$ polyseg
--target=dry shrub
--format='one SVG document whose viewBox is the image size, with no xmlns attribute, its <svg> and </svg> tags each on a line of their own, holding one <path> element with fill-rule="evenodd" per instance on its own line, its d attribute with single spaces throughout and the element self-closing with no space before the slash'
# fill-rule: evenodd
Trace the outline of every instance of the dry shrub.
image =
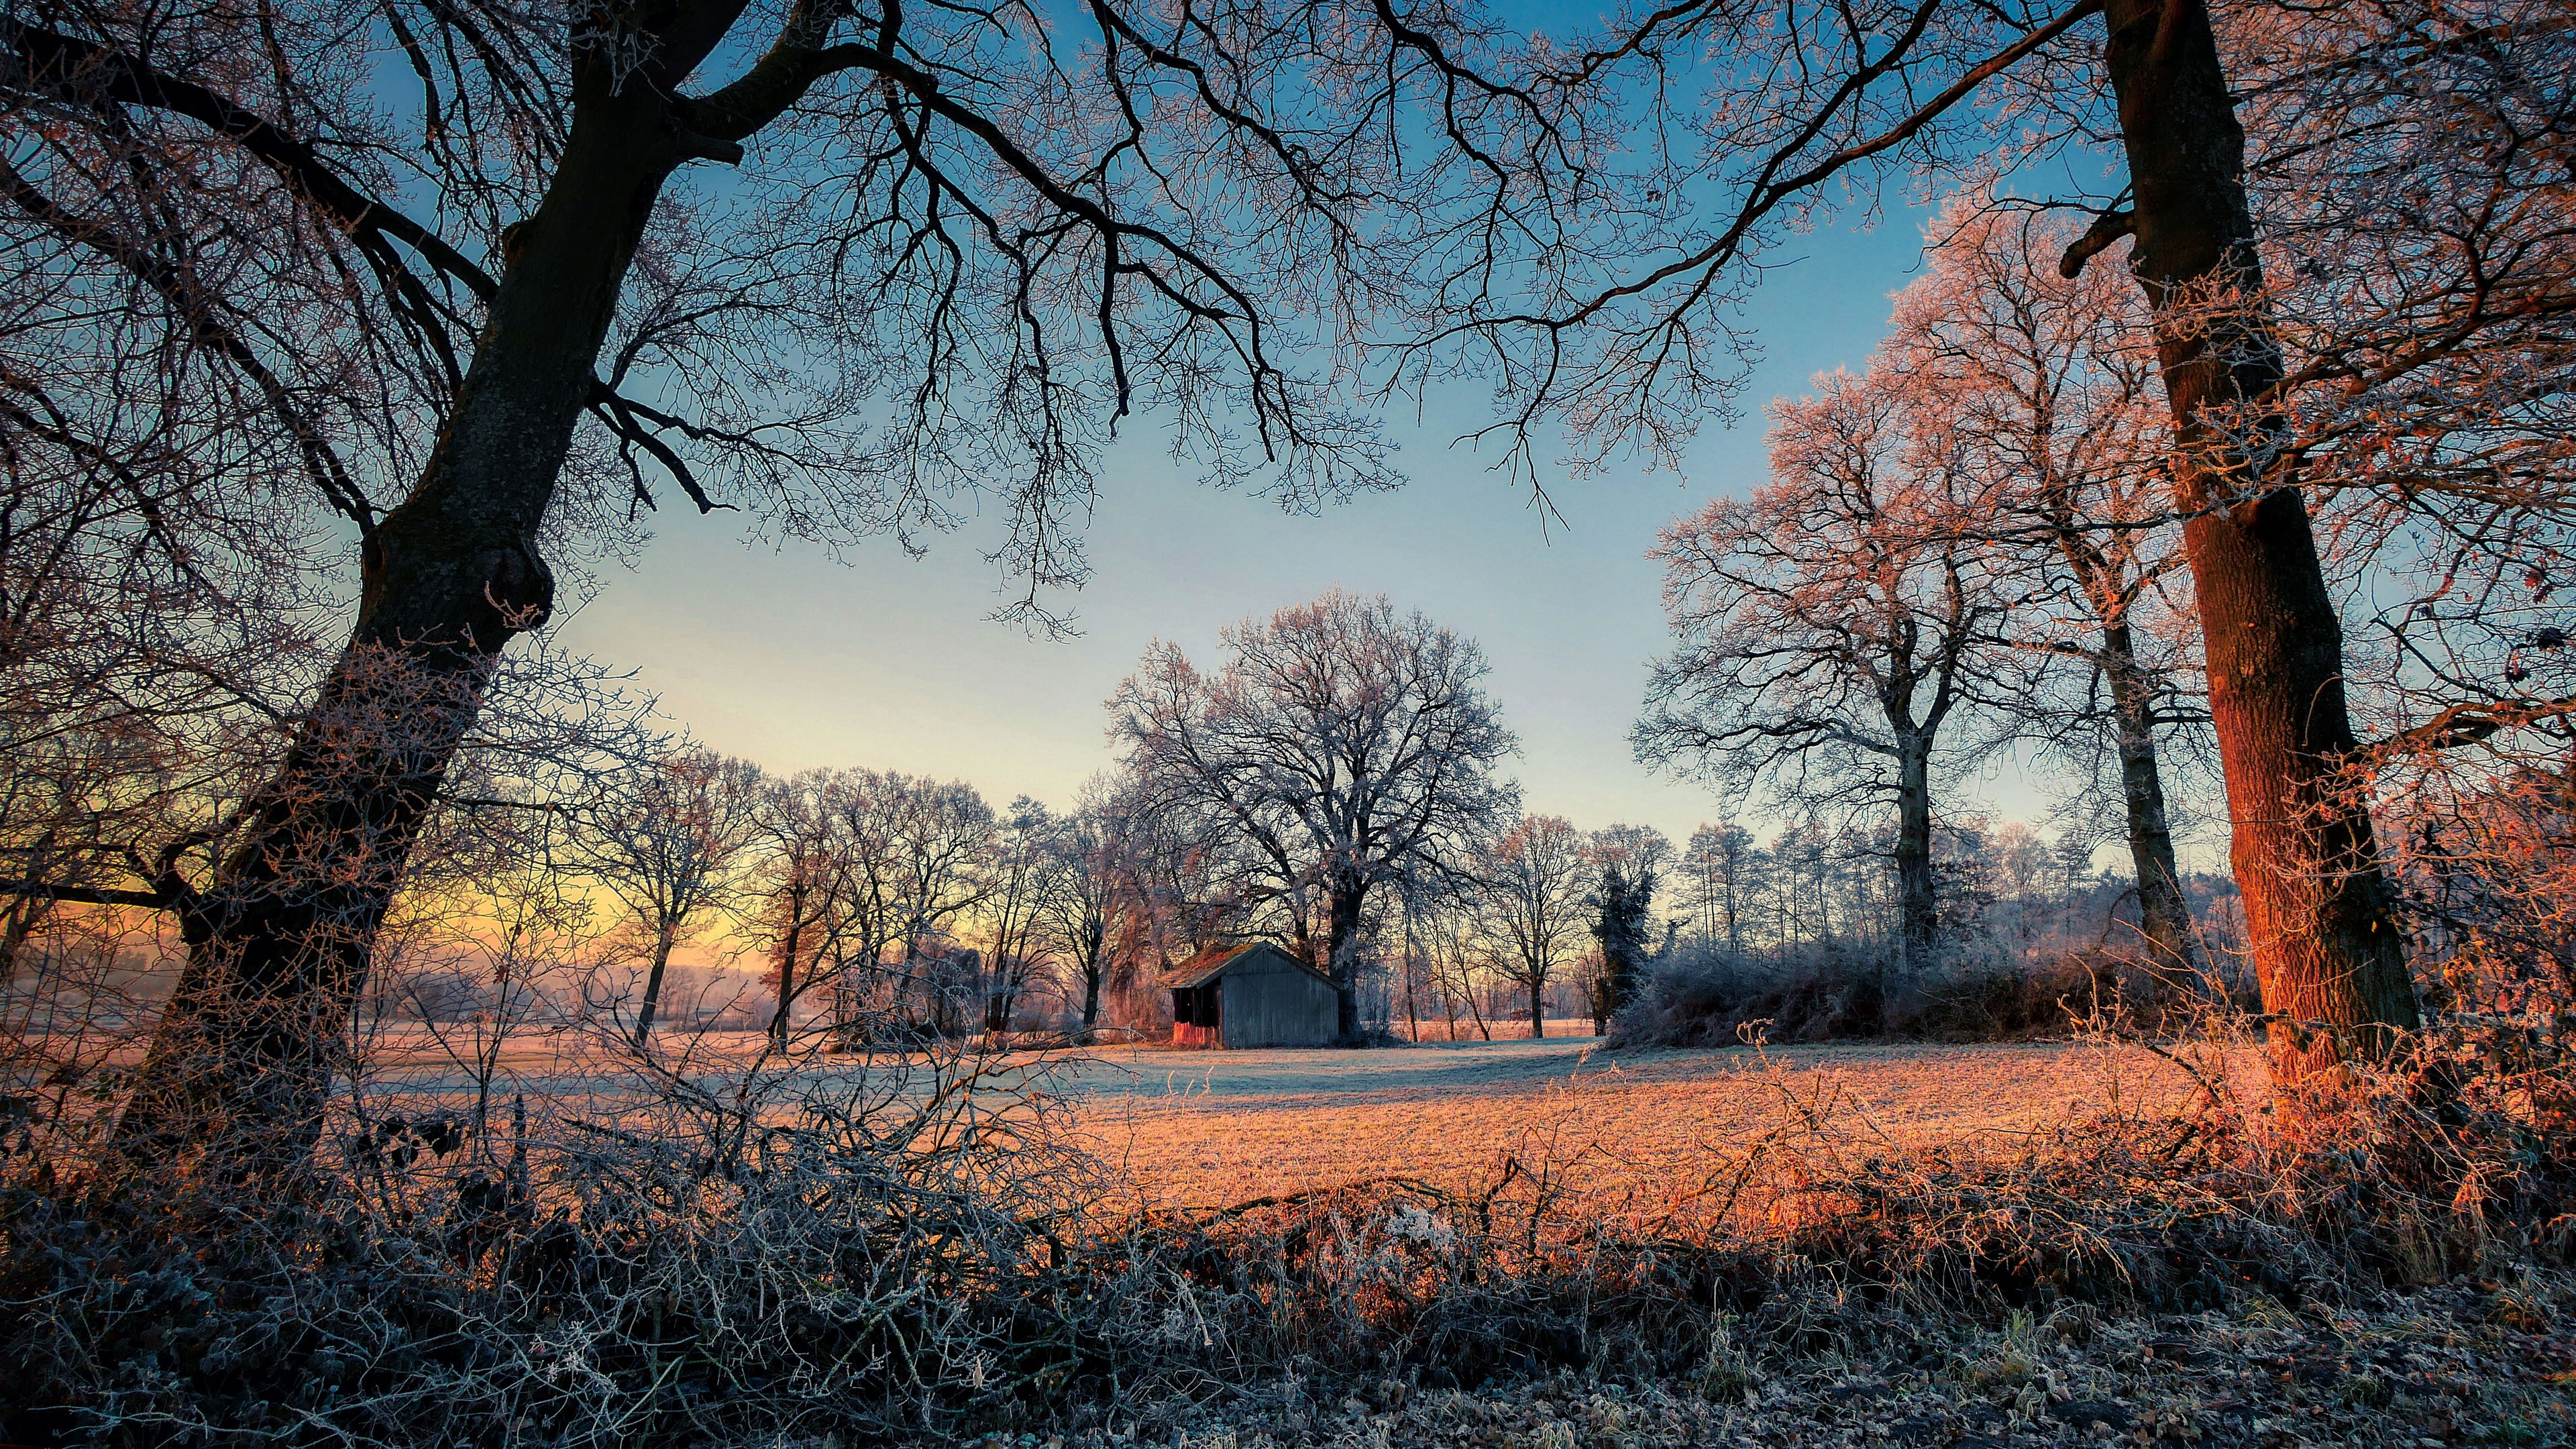
<svg viewBox="0 0 2576 1449">
<path fill-rule="evenodd" d="M 1002 1417 L 1078 1347 L 1060 1312 L 1065 1235 L 1091 1188 L 1082 1160 L 1057 1146 L 1045 1103 L 1023 1070 L 955 1052 L 866 1067 L 766 1057 L 723 1079 L 693 1072 L 627 1079 L 610 1115 L 599 1100 L 518 1100 L 485 1132 L 442 1115 L 378 1112 L 335 1133 L 335 1153 L 298 1181 L 251 1192 L 129 1174 L 72 1186 L 59 1163 L 17 1162 L 0 1235 L 0 1357 L 15 1367 L 0 1438 L 67 1444 L 589 1445 L 775 1443 L 784 1435 L 886 1436 Z"/>
<path fill-rule="evenodd" d="M 1613 1046 L 1732 1047 L 1757 1027 L 1770 1039 L 1787 1043 L 1889 1035 L 1885 962 L 1842 950 L 1828 943 L 1781 962 L 1756 962 L 1715 949 L 1685 948 L 1657 964 L 1640 999 L 1619 1014 L 1612 1023 Z"/>
<path fill-rule="evenodd" d="M 1998 1322 L 2015 1313 L 2196 1311 L 2250 1290 L 2288 1301 L 2345 1300 L 2519 1261 L 2566 1261 L 2572 1235 L 2566 1063 L 2540 1080 L 2485 1071 L 2485 1046 L 2469 1034 L 2424 1040 L 2404 1068 L 2357 1081 L 2282 1115 L 2232 1082 L 2236 1027 L 2219 1025 L 2197 1047 L 2161 1046 L 2203 1089 L 2187 1115 L 2111 1113 L 2066 1122 L 2001 1150 L 1906 1145 L 1832 1090 L 1801 1098 L 1782 1074 L 1779 1125 L 1663 1199 L 1604 1214 L 1574 1165 L 1504 1161 L 1482 1188 L 1461 1193 L 1401 1177 L 1266 1200 L 1204 1217 L 1145 1220 L 1116 1246 L 1113 1340 L 1139 1361 L 1179 1360 L 1164 1384 L 1179 1393 L 1210 1380 L 1239 1383 L 1287 1369 L 1470 1384 L 1493 1374 L 1567 1367 L 1621 1378 L 1732 1384 L 1752 1356 L 1823 1349 L 1910 1361 L 1964 1319 Z"/>
</svg>

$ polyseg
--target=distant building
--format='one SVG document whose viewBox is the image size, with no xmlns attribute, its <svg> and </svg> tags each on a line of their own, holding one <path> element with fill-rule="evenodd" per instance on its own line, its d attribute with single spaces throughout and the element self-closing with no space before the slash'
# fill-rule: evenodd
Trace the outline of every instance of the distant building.
<svg viewBox="0 0 2576 1449">
<path fill-rule="evenodd" d="M 1211 949 L 1163 978 L 1162 984 L 1172 992 L 1175 1046 L 1213 1048 L 1305 1047 L 1331 1044 L 1338 1035 L 1337 995 L 1329 977 L 1275 945 L 1265 942 Z"/>
</svg>

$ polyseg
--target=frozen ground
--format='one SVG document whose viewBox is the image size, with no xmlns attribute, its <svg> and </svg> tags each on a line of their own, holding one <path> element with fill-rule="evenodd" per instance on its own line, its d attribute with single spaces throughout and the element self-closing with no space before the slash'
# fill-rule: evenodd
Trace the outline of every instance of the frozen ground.
<svg viewBox="0 0 2576 1449">
<path fill-rule="evenodd" d="M 1374 1051 L 1101 1052 L 1058 1077 L 1096 1151 L 1164 1201 L 1210 1205 L 1376 1175 L 1408 1175 L 1461 1184 L 1496 1169 L 1506 1156 L 1572 1166 L 1591 1191 L 1662 1188 L 1690 1180 L 1694 1165 L 1809 1111 L 1897 1142 L 2008 1137 L 2116 1105 L 2178 1102 L 2190 1084 L 2175 1068 L 2139 1050 L 2053 1043 L 1973 1046 L 1856 1045 L 1703 1051 L 1610 1052 L 1592 1037 L 1557 1040 L 1423 1045 Z"/>
<path fill-rule="evenodd" d="M 1082 1143 L 1148 1202 L 1208 1206 L 1379 1176 L 1419 1177 L 1458 1187 L 1481 1181 L 1511 1159 L 1564 1172 L 1585 1192 L 1639 1202 L 1697 1186 L 1723 1155 L 1782 1125 L 1829 1118 L 1839 1139 L 1911 1145 L 1950 1140 L 2009 1147 L 2017 1137 L 2117 1106 L 2180 1104 L 2191 1087 L 2179 1070 L 2141 1050 L 2060 1043 L 1996 1045 L 1837 1045 L 1703 1051 L 1609 1051 L 1597 1037 L 1425 1044 L 1370 1050 L 1183 1051 L 1122 1046 L 1054 1060 L 1015 1059 L 1066 1101 Z M 641 1086 L 630 1061 L 584 1038 L 515 1039 L 499 1056 L 498 1102 L 523 1089 L 589 1115 L 617 1114 Z M 469 1112 L 476 1097 L 470 1029 L 441 1042 L 419 1028 L 378 1043 L 369 1091 L 392 1094 L 378 1110 Z M 754 1034 L 710 1034 L 659 1043 L 664 1067 L 710 1091 L 763 1054 Z M 790 1073 L 820 1083 L 857 1071 L 895 1082 L 898 1094 L 927 1088 L 929 1075 L 901 1075 L 917 1059 L 798 1057 Z M 996 1080 L 1002 1088 L 1026 1080 L 1014 1071 Z"/>
</svg>

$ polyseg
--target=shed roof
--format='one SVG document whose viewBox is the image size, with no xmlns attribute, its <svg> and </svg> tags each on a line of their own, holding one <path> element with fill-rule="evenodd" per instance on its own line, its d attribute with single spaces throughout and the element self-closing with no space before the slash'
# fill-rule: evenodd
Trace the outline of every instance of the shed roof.
<svg viewBox="0 0 2576 1449">
<path fill-rule="evenodd" d="M 1217 979 L 1229 969 L 1256 953 L 1267 951 L 1299 970 L 1330 985 L 1330 977 L 1271 942 L 1258 942 L 1212 947 L 1186 963 L 1165 974 L 1161 979 L 1161 986 L 1173 989 L 1187 989 L 1202 986 Z"/>
</svg>

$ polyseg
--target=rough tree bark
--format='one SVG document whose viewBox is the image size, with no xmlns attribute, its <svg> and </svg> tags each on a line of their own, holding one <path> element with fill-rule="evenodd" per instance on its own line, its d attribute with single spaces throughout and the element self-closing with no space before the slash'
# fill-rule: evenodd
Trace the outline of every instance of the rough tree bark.
<svg viewBox="0 0 2576 1449">
<path fill-rule="evenodd" d="M 796 972 L 802 949 L 803 909 L 807 887 L 801 883 L 790 883 L 787 894 L 787 926 L 778 948 L 776 1008 L 767 1030 L 773 1041 L 783 1046 L 788 1038 L 791 1014 L 798 989 Z"/>
<path fill-rule="evenodd" d="M 521 226 L 464 381 L 416 491 L 378 524 L 362 550 L 362 592 L 357 626 L 276 775 L 252 797 L 211 880 L 189 892 L 179 911 L 189 956 L 115 1133 L 128 1159 L 151 1161 L 200 1148 L 235 1171 L 302 1162 L 316 1142 L 346 1023 L 407 852 L 471 723 L 494 660 L 510 638 L 545 621 L 554 585 L 536 535 L 593 384 L 593 368 L 627 271 L 664 181 L 692 153 L 668 99 L 643 84 L 617 90 L 595 65 L 576 81 L 574 116 L 560 164 L 537 214 Z"/>
<path fill-rule="evenodd" d="M 675 947 L 676 925 L 666 919 L 658 927 L 646 980 L 639 1005 L 634 1040 L 639 1049 L 648 1043 L 657 1012 L 658 1002 L 668 964 Z"/>
<path fill-rule="evenodd" d="M 2275 1080 L 2291 1083 L 2353 1058 L 2380 1060 L 2419 1018 L 2367 812 L 2339 772 L 2356 743 L 2344 696 L 2339 619 L 2321 567 L 2304 494 L 2267 454 L 2261 410 L 2284 376 L 2282 352 L 2260 300 L 2261 277 L 2244 180 L 2244 145 L 2207 12 L 2200 0 L 2109 0 L 2107 59 L 2132 181 L 2133 266 L 2157 318 L 2159 354 L 2177 434 L 2175 481 L 2205 634 L 2211 706 L 2233 819 L 2232 855 L 2270 1028 Z"/>
</svg>

